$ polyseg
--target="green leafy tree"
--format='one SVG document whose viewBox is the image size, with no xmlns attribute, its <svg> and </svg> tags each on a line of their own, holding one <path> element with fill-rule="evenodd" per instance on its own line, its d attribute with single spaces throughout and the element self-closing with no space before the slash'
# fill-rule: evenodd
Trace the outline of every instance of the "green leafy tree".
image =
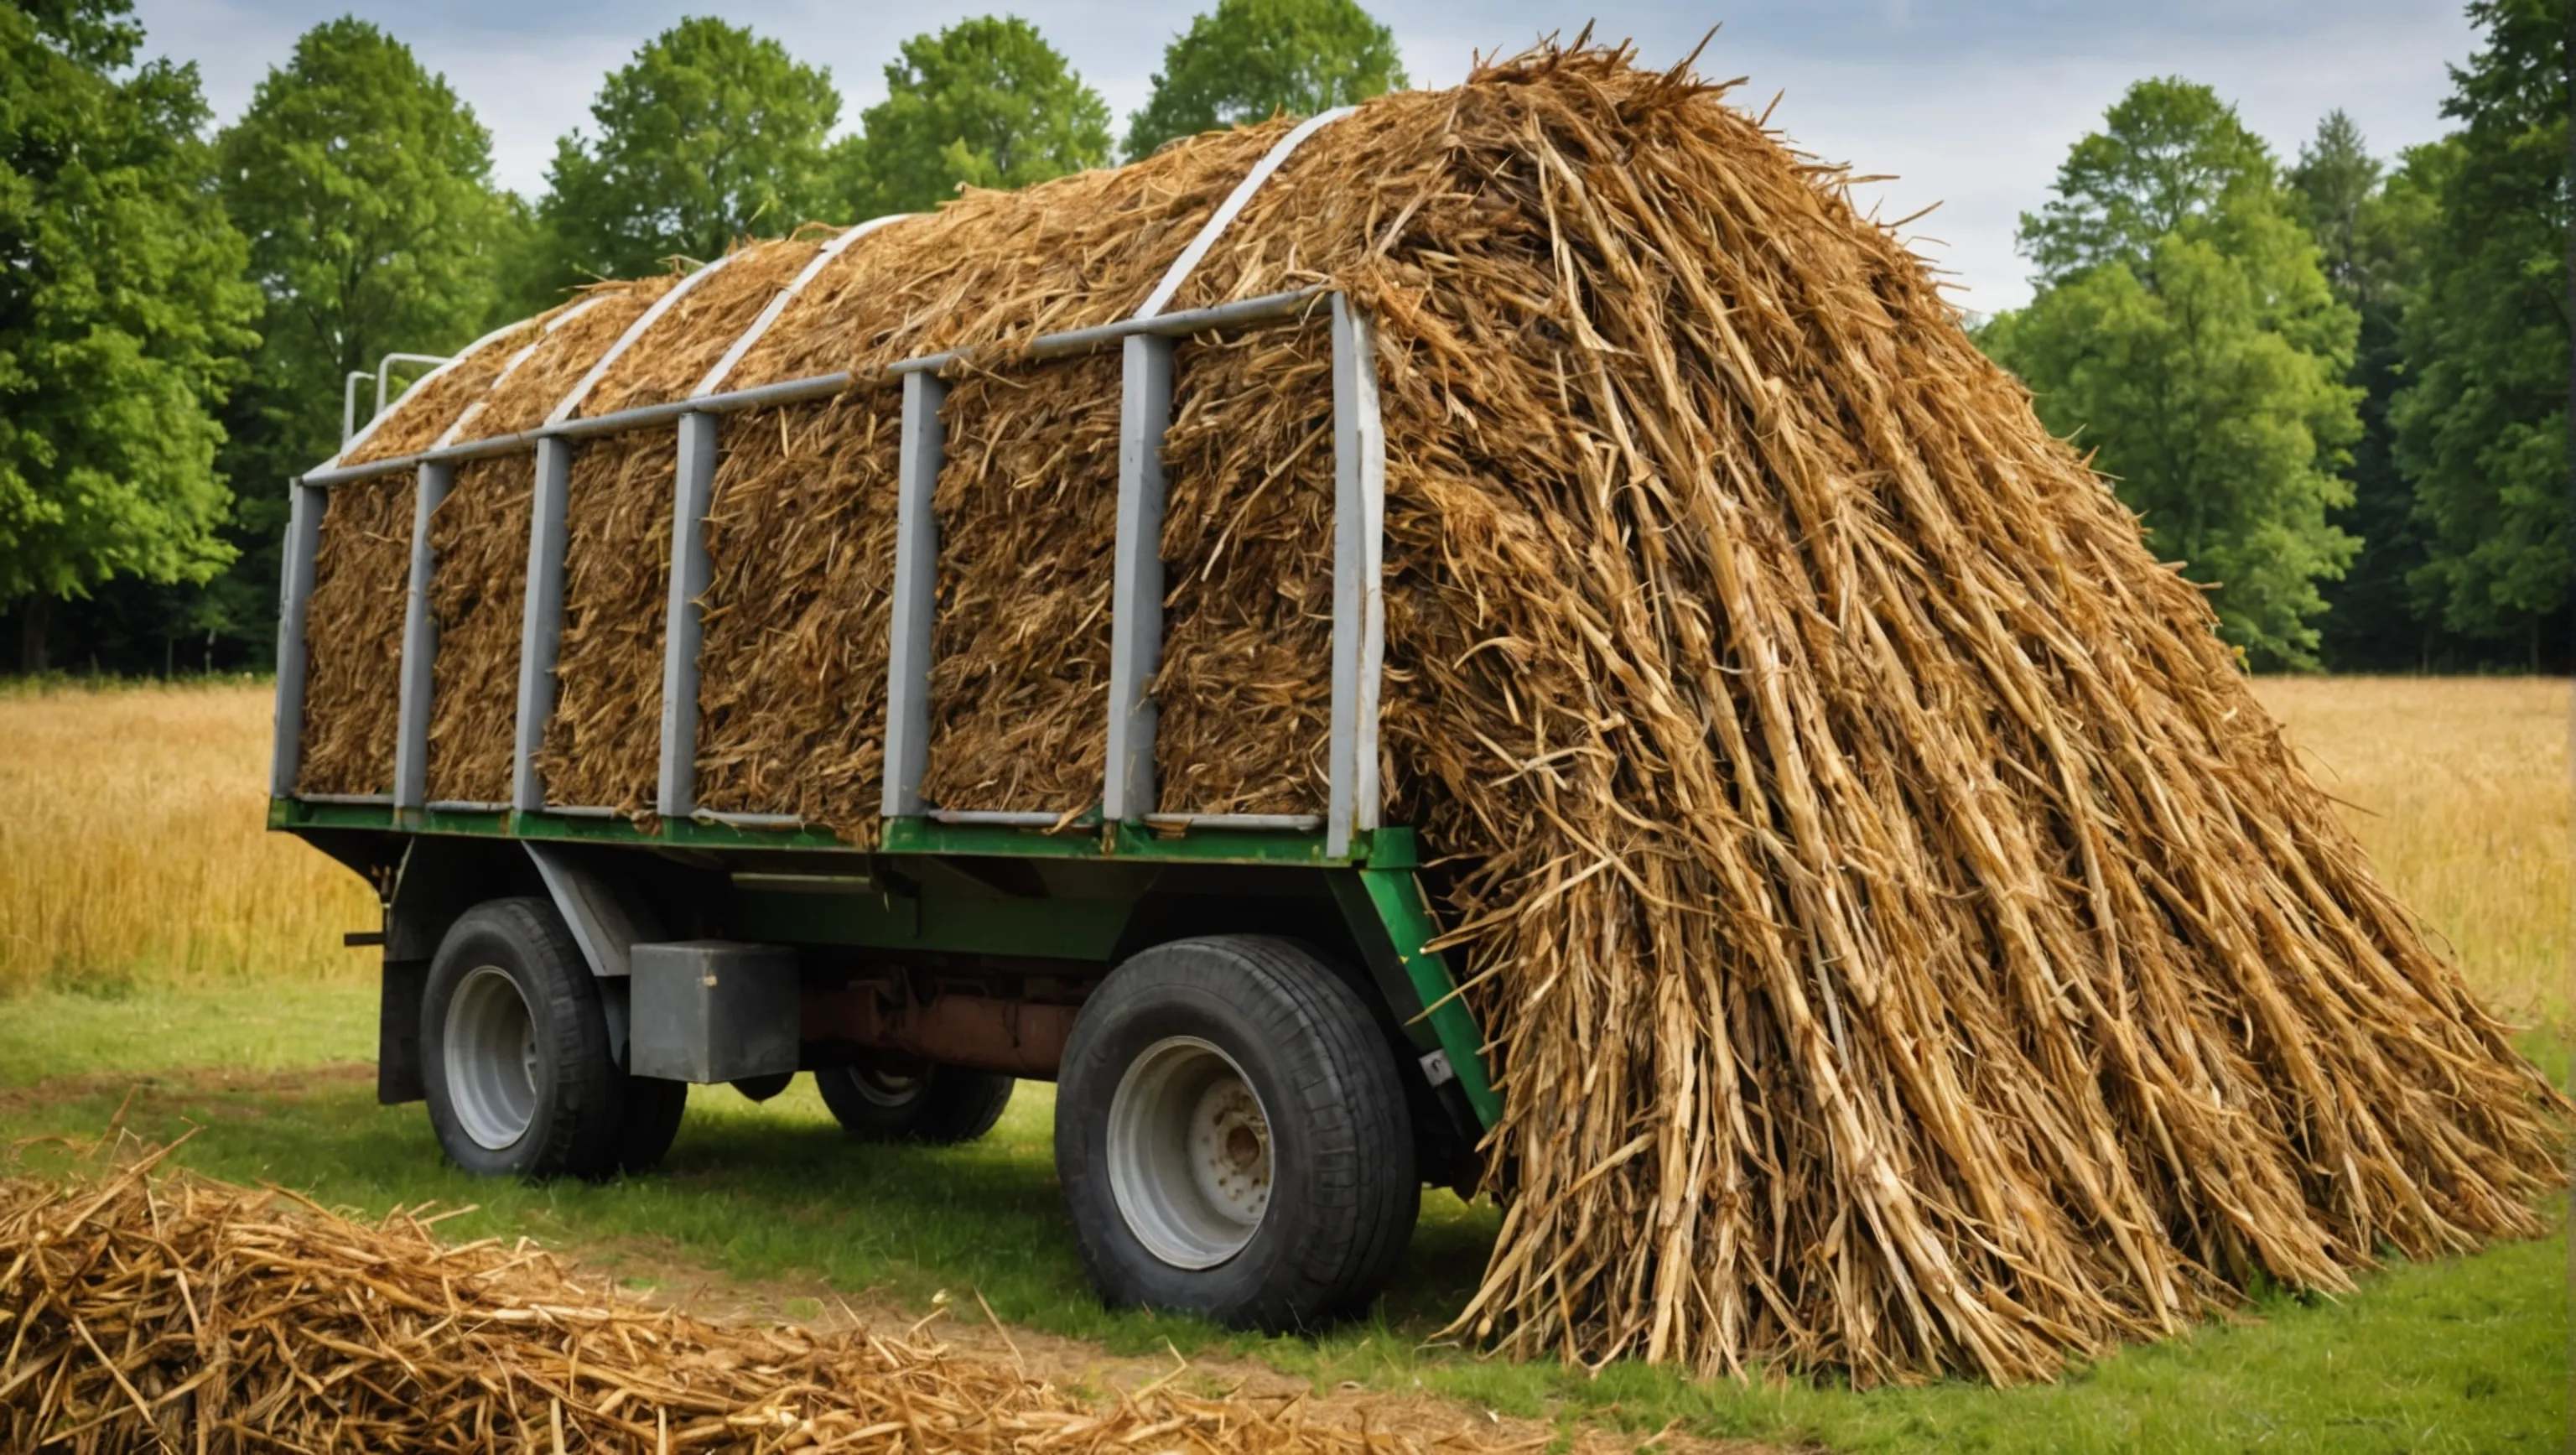
<svg viewBox="0 0 2576 1455">
<path fill-rule="evenodd" d="M 2231 200 L 2272 191 L 2275 167 L 2268 150 L 2212 90 L 2177 78 L 2138 81 L 2106 115 L 2104 128 L 2077 141 L 2059 170 L 2053 197 L 2035 214 L 2021 215 L 2018 239 L 2020 250 L 2035 264 L 2042 285 L 2054 284 L 2112 262 L 2138 273 L 2150 267 L 2156 242 L 2189 226 L 2204 225 Z"/>
<path fill-rule="evenodd" d="M 122 0 L 70 0 L 33 9 L 0 4 L 0 350 L 0 599 L 16 603 L 26 669 L 46 668 L 50 606 L 116 577 L 202 581 L 222 568 L 230 552 L 216 532 L 231 498 L 213 465 L 223 434 L 215 415 L 251 334 L 259 297 L 241 278 L 247 251 L 216 198 L 211 153 L 198 134 L 208 118 L 193 67 L 133 63 L 143 35 Z"/>
<path fill-rule="evenodd" d="M 2377 300 L 2387 294 L 2396 259 L 2393 240 L 2378 222 L 2376 207 L 2387 168 L 2369 152 L 2364 135 L 2346 112 L 2336 108 L 2321 121 L 2313 139 L 2301 147 L 2297 161 L 2286 173 L 2291 202 L 2314 235 L 2329 284 L 2347 301 Z"/>
<path fill-rule="evenodd" d="M 1991 320 L 1981 341 L 2032 388 L 2043 421 L 2091 449 L 2126 504 L 2142 513 L 2154 547 L 2210 586 L 2223 634 L 2261 665 L 2313 666 L 2323 603 L 2317 584 L 2343 570 L 2355 545 L 2327 516 L 2351 497 L 2338 471 L 2357 432 L 2356 391 L 2343 384 L 2354 346 L 2355 317 L 2330 291 L 2313 241 L 2284 196 L 2268 151 L 2209 89 L 2172 79 L 2139 82 L 2107 115 L 2105 129 L 2078 142 L 2059 174 L 2056 199 L 2023 221 L 2022 247 L 2040 268 L 2040 290 L 2029 307 Z"/>
<path fill-rule="evenodd" d="M 222 201 L 250 248 L 250 274 L 266 300 L 251 381 L 235 393 L 224 418 L 231 438 L 220 461 L 240 496 L 230 534 L 242 557 L 197 605 L 196 625 L 264 643 L 273 630 L 277 543 L 286 512 L 282 481 L 330 454 L 338 440 L 343 379 L 393 351 L 447 353 L 489 326 L 520 219 L 491 181 L 489 135 L 443 79 L 426 71 L 403 44 L 363 21 L 345 17 L 305 32 L 286 64 L 270 71 L 241 118 L 217 137 Z"/>
<path fill-rule="evenodd" d="M 959 187 L 1013 188 L 1109 163 L 1111 148 L 1108 106 L 1032 26 L 1015 16 L 967 18 L 944 31 L 909 38 L 886 70 L 889 95 L 863 114 L 864 146 L 845 160 L 845 176 L 864 182 L 869 212 L 920 211 L 956 195 Z"/>
<path fill-rule="evenodd" d="M 1200 14 L 1167 48 L 1147 106 L 1132 116 L 1124 150 L 1129 159 L 1145 156 L 1172 140 L 1220 127 L 1265 119 L 1275 113 L 1311 115 L 1407 86 L 1391 32 L 1352 0 L 1221 0 L 1214 11 Z"/>
<path fill-rule="evenodd" d="M 592 107 L 597 135 L 569 134 L 559 142 L 538 217 L 554 248 L 547 290 L 595 277 L 641 275 L 657 270 L 671 257 L 711 260 L 746 235 L 781 235 L 835 207 L 832 132 L 842 104 L 827 70 L 798 63 L 779 43 L 711 17 L 692 17 L 644 44 L 626 67 L 609 75 Z"/>
<path fill-rule="evenodd" d="M 2358 127 L 2340 110 L 2327 116 L 2286 175 L 2292 198 L 2318 244 L 2321 265 L 2335 294 L 2358 318 L 2357 344 L 2348 383 L 2362 392 L 2358 412 L 2361 429 L 2346 472 L 2353 486 L 2353 501 L 2332 519 L 2359 540 L 2358 552 L 2342 577 L 2321 586 L 2328 608 L 2320 622 L 2324 661 L 2336 670 L 2401 670 L 2459 661 L 2463 645 L 2419 612 L 2407 580 L 2426 560 L 2424 532 L 2414 516 L 2413 489 L 2397 466 L 2389 407 L 2403 379 L 2398 338 L 2402 312 L 2421 284 L 2423 245 L 2436 218 L 2438 179 L 2451 152 L 2442 143 L 2411 150 L 2394 173 L 2370 153 Z"/>
<path fill-rule="evenodd" d="M 2487 44 L 2458 69 L 2444 111 L 2463 125 L 2447 142 L 2452 153 L 2429 181 L 2438 198 L 2437 218 L 2425 242 L 2423 286 L 2402 327 L 2401 347 L 2408 384 L 2392 404 L 2398 463 L 2413 483 L 2429 559 L 2411 577 L 2427 608 L 2453 630 L 2488 640 L 2526 643 L 2532 656 L 2568 611 L 2568 247 L 2571 221 L 2567 81 L 2570 0 L 2479 0 L 2468 7 Z"/>
</svg>

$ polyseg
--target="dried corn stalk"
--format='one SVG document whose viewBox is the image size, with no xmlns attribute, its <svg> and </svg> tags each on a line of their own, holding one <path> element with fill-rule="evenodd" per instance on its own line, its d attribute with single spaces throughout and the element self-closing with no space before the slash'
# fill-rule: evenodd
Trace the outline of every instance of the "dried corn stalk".
<svg viewBox="0 0 2576 1455">
<path fill-rule="evenodd" d="M 1580 47 L 1487 66 L 1454 91 L 1386 96 L 1318 134 L 1270 180 L 1178 294 L 1178 308 L 1329 282 L 1377 317 L 1388 454 L 1386 782 L 1441 859 L 1430 877 L 1498 1058 L 1508 1112 L 1487 1148 L 1506 1222 L 1460 1329 L 1514 1354 L 1656 1359 L 1715 1373 L 1766 1361 L 1841 1367 L 1863 1382 L 1958 1370 L 2001 1381 L 2051 1377 L 2067 1355 L 2177 1330 L 2261 1277 L 2336 1290 L 2383 1245 L 2428 1255 L 2540 1230 L 2528 1199 L 2557 1182 L 2555 1098 L 2379 882 L 2246 687 L 2199 594 L 2146 551 L 2136 522 L 1967 337 L 1921 261 L 1713 86 Z M 931 798 L 952 806 L 1067 809 L 1096 796 L 1114 368 L 1011 362 L 1031 336 L 1123 317 L 1284 123 L 1271 122 L 1017 194 L 980 193 L 872 236 L 828 265 L 736 373 L 741 385 L 979 345 L 950 405 Z M 1313 803 L 1328 585 L 1325 362 L 1315 328 L 1189 346 L 1173 434 L 1160 775 L 1177 807 L 1292 811 Z M 881 714 L 891 392 L 875 381 L 836 405 L 780 414 L 720 472 L 704 770 L 731 809 L 812 813 L 865 840 Z M 586 698 L 569 683 L 549 762 L 630 807 L 651 775 L 642 739 L 586 732 L 652 720 L 661 618 L 640 584 L 579 626 L 633 659 Z M 638 517 L 614 547 L 649 574 L 667 548 Z"/>
<path fill-rule="evenodd" d="M 319 531 L 328 548 L 318 554 L 305 627 L 310 648 L 297 791 L 309 794 L 380 794 L 392 790 L 397 702 L 389 688 L 399 671 L 402 623 L 415 509 L 416 477 L 406 473 L 360 481 L 330 492 Z"/>
<path fill-rule="evenodd" d="M 1422 1451 L 1414 1440 L 1311 1422 L 1300 1399 L 1200 1399 L 1164 1386 L 1103 1404 L 1081 1400 L 990 1360 L 955 1356 L 922 1330 L 836 1333 L 706 1323 L 578 1280 L 550 1254 L 493 1240 L 443 1247 L 418 1209 L 364 1224 L 285 1195 L 255 1192 L 184 1174 L 148 1176 L 154 1155 L 100 1184 L 24 1178 L 0 1182 L 0 1446 L 13 1451 L 341 1451 L 761 1452 L 824 1449 L 903 1455 L 1090 1455 L 1141 1449 L 1324 1455 Z M 1504 1449 L 1445 1440 L 1433 1449 Z"/>
<path fill-rule="evenodd" d="M 426 764 L 426 800 L 501 803 L 510 800 L 526 568 L 535 470 L 532 456 L 509 455 L 459 463 L 451 488 L 432 513 L 430 535 L 437 568 L 431 577 L 429 598 L 436 634 Z"/>
</svg>

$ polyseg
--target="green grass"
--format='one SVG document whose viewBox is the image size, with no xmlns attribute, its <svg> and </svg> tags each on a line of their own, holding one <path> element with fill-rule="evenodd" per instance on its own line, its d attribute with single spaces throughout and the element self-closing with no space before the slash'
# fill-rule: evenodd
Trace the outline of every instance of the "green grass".
<svg viewBox="0 0 2576 1455">
<path fill-rule="evenodd" d="M 1593 1377 L 1547 1365 L 1512 1365 L 1421 1346 L 1472 1288 L 1496 1224 L 1493 1209 L 1431 1193 L 1406 1271 L 1375 1318 L 1316 1340 L 1247 1338 L 1180 1317 L 1106 1313 L 1089 1296 L 1060 1209 L 1049 1159 L 1051 1087 L 1025 1085 L 995 1135 L 971 1147 L 933 1150 L 852 1146 L 841 1138 L 806 1083 L 761 1107 L 726 1089 L 694 1092 L 689 1119 L 662 1174 L 619 1184 L 530 1186 L 472 1180 L 442 1164 L 420 1107 L 378 1108 L 363 1081 L 226 1089 L 169 1073 L 188 1066 L 279 1067 L 368 1057 L 373 1045 L 371 990 L 271 986 L 142 992 L 114 1001 L 45 994 L 0 1002 L 0 1089 L 74 1072 L 91 1073 L 60 1097 L 0 1092 L 0 1139 L 93 1134 L 108 1123 L 132 1076 L 148 1079 L 128 1123 L 153 1139 L 202 1128 L 180 1159 L 236 1182 L 276 1181 L 369 1212 L 420 1201 L 481 1208 L 441 1226 L 450 1237 L 524 1233 L 559 1247 L 637 1248 L 748 1279 L 823 1278 L 845 1293 L 871 1291 L 926 1310 L 933 1292 L 978 1290 L 1006 1321 L 1098 1343 L 1111 1355 L 1247 1355 L 1328 1386 L 1348 1379 L 1391 1390 L 1429 1389 L 1512 1415 L 1652 1430 L 1677 1419 L 1693 1431 L 1871 1451 L 2505 1451 L 2555 1448 L 2567 1433 L 2569 1328 L 2563 1205 L 2553 1238 L 2423 1265 L 2394 1264 L 2341 1301 L 2279 1296 L 2166 1344 L 2128 1349 L 2049 1387 L 2003 1391 L 1963 1383 L 1863 1392 L 1798 1383 L 1694 1383 L 1632 1364 Z M 2535 1037 L 2531 1048 L 2564 1077 L 2565 1041 Z M 60 1149 L 36 1144 L 23 1153 L 37 1167 L 59 1164 Z"/>
<path fill-rule="evenodd" d="M 14 997 L 0 996 L 0 1089 L 25 1086 L 48 1078 L 89 1074 L 157 1072 L 180 1067 L 270 1071 L 334 1061 L 374 1060 L 378 989 L 363 983 L 218 982 L 184 990 L 111 980 L 95 991 L 40 991 Z"/>
</svg>

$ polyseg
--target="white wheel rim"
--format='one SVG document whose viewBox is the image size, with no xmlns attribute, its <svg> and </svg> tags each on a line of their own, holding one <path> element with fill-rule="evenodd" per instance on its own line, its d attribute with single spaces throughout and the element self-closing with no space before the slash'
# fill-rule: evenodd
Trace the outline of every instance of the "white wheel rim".
<svg viewBox="0 0 2576 1455">
<path fill-rule="evenodd" d="M 917 1075 L 905 1075 L 862 1066 L 848 1068 L 846 1075 L 849 1084 L 862 1099 L 880 1108 L 898 1109 L 908 1105 L 922 1094 L 925 1078 Z"/>
<path fill-rule="evenodd" d="M 444 1067 L 452 1105 L 462 1129 L 476 1145 L 495 1152 L 510 1147 L 524 1135 L 535 1117 L 540 1060 L 533 1017 L 517 984 L 507 972 L 491 965 L 470 970 L 451 998 L 441 1038 Z"/>
<path fill-rule="evenodd" d="M 1225 1051 L 1198 1037 L 1180 1036 L 1158 1040 L 1128 1065 L 1112 1098 L 1107 1127 L 1107 1164 L 1112 1192 L 1129 1229 L 1152 1255 L 1175 1268 L 1198 1270 L 1218 1266 L 1240 1253 L 1258 1231 L 1269 1201 L 1273 1174 L 1272 1140 L 1265 1109 L 1240 1067 Z"/>
</svg>

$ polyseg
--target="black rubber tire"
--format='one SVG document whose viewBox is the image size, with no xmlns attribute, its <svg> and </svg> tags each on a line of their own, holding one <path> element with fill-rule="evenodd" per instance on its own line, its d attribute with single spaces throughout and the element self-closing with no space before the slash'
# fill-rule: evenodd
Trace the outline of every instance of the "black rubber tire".
<svg viewBox="0 0 2576 1455">
<path fill-rule="evenodd" d="M 786 1091 L 793 1082 L 794 1071 L 763 1074 L 759 1076 L 735 1080 L 727 1084 L 754 1103 L 765 1103 Z"/>
<path fill-rule="evenodd" d="M 684 1119 L 690 1083 L 633 1075 L 618 1071 L 615 1076 L 623 1085 L 626 1099 L 614 1172 L 640 1175 L 659 1166 L 669 1150 Z"/>
<path fill-rule="evenodd" d="M 1006 1074 L 950 1066 L 918 1064 L 904 1068 L 911 1085 L 904 1094 L 890 1095 L 869 1075 L 880 1068 L 862 1065 L 815 1070 L 816 1089 L 845 1132 L 856 1141 L 948 1145 L 976 1140 L 989 1132 L 1002 1116 L 1016 1088 L 1016 1079 Z"/>
<path fill-rule="evenodd" d="M 1412 1235 L 1420 1199 L 1406 1099 L 1384 1037 L 1358 993 L 1303 945 L 1261 936 L 1211 936 L 1158 945 L 1133 956 L 1112 973 L 1081 1010 L 1062 1060 L 1054 1140 L 1060 1181 L 1085 1267 L 1105 1303 L 1192 1311 L 1231 1327 L 1279 1331 L 1311 1328 L 1366 1311 L 1392 1275 Z M 1162 1261 L 1139 1240 L 1118 1205 L 1108 1170 L 1108 1126 L 1113 1099 L 1129 1065 L 1154 1044 L 1172 1036 L 1196 1036 L 1232 1058 L 1259 1099 L 1270 1130 L 1273 1164 L 1270 1198 L 1250 1242 L 1221 1264 L 1193 1271 Z"/>
<path fill-rule="evenodd" d="M 629 1075 L 613 1062 L 599 987 L 556 907 L 546 899 L 529 897 L 486 901 L 461 916 L 442 940 L 425 985 L 421 1014 L 423 1071 L 431 1124 L 447 1156 L 463 1169 L 482 1175 L 543 1179 L 566 1175 L 595 1180 L 651 1168 L 668 1151 L 685 1111 L 687 1084 Z M 473 970 L 489 966 L 511 978 L 534 1021 L 536 1109 L 526 1131 L 507 1147 L 485 1148 L 463 1129 L 450 1088 L 445 1053 L 449 1013 L 455 993 Z"/>
</svg>

